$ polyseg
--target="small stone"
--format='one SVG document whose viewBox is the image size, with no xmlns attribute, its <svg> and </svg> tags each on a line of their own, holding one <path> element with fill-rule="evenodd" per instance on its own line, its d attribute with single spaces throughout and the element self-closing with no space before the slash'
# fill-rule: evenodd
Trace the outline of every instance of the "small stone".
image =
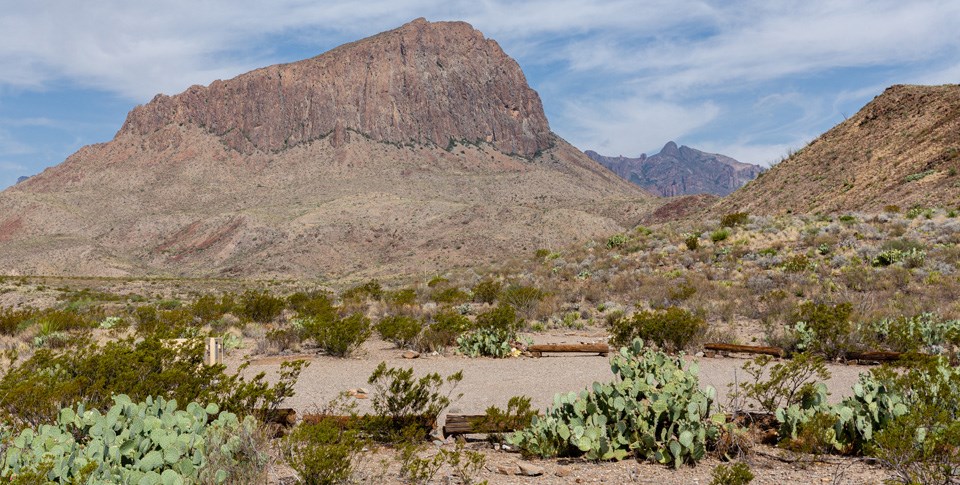
<svg viewBox="0 0 960 485">
<path fill-rule="evenodd" d="M 415 359 L 420 357 L 420 353 L 412 350 L 407 350 L 402 354 L 402 358 L 407 359 Z"/>
<path fill-rule="evenodd" d="M 704 357 L 705 355 L 706 354 L 702 351 L 695 353 L 695 357 L 700 358 Z"/>
<path fill-rule="evenodd" d="M 714 358 L 716 355 L 716 353 L 712 351 L 709 351 L 704 353 L 705 357 L 710 358 Z"/>
<path fill-rule="evenodd" d="M 522 475 L 529 476 L 539 476 L 543 474 L 545 470 L 541 467 L 527 462 L 519 462 L 518 466 Z"/>
<path fill-rule="evenodd" d="M 368 399 L 368 395 L 364 393 L 357 393 L 353 395 L 355 399 Z"/>
<path fill-rule="evenodd" d="M 555 471 L 555 475 L 558 477 L 564 477 L 570 475 L 572 472 L 572 468 L 567 466 L 561 466 Z"/>
<path fill-rule="evenodd" d="M 499 465 L 497 468 L 497 472 L 504 475 L 516 475 L 520 474 L 520 470 L 516 464 L 513 463 L 508 465 Z"/>
</svg>

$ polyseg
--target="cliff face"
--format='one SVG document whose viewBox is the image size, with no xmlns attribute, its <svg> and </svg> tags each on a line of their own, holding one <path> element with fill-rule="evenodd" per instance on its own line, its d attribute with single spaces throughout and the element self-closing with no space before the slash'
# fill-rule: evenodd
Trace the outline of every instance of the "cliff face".
<svg viewBox="0 0 960 485">
<path fill-rule="evenodd" d="M 306 61 L 268 67 L 173 96 L 161 96 L 133 110 L 113 141 L 82 148 L 58 165 L 0 193 L 0 274 L 133 275 L 326 278 L 357 277 L 393 278 L 491 262 L 623 231 L 655 204 L 652 197 L 606 170 L 550 131 L 537 94 L 527 85 L 519 66 L 494 43 L 465 23 L 431 23 L 419 19 L 401 28 L 343 46 Z"/>
<path fill-rule="evenodd" d="M 228 147 L 243 153 L 276 151 L 330 135 L 335 145 L 343 142 L 351 129 L 379 141 L 398 143 L 429 143 L 446 148 L 451 141 L 487 142 L 504 152 L 529 158 L 551 145 L 550 131 L 538 94 L 529 87 L 519 65 L 502 51 L 498 44 L 464 22 L 430 23 L 420 18 L 397 29 L 333 49 L 325 54 L 302 61 L 259 69 L 227 81 L 217 81 L 207 87 L 195 86 L 176 96 L 159 96 L 132 111 L 120 132 L 144 136 L 172 124 L 193 124 L 223 139 Z"/>
<path fill-rule="evenodd" d="M 670 197 L 683 195 L 706 194 L 722 196 L 728 195 L 759 175 L 763 170 L 761 166 L 740 162 L 724 155 L 708 153 L 685 146 L 678 147 L 673 141 L 667 143 L 659 153 L 649 157 L 643 154 L 636 158 L 604 156 L 592 151 L 585 152 L 587 156 L 608 168 L 619 176 L 661 196 Z"/>
</svg>

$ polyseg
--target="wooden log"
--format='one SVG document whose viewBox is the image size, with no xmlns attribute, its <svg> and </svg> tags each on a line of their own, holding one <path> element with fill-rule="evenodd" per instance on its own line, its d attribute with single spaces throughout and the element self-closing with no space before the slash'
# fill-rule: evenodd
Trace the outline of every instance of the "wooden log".
<svg viewBox="0 0 960 485">
<path fill-rule="evenodd" d="M 445 436 L 475 433 L 498 433 L 514 431 L 518 428 L 502 423 L 498 426 L 485 424 L 485 415 L 449 414 L 446 417 L 443 428 L 443 432 Z"/>
<path fill-rule="evenodd" d="M 540 357 L 544 352 L 565 353 L 597 353 L 606 356 L 610 351 L 609 345 L 605 343 L 585 343 L 567 344 L 563 343 L 561 344 L 537 344 L 528 346 L 527 350 L 533 357 Z"/>
<path fill-rule="evenodd" d="M 897 361 L 902 357 L 903 353 L 888 351 L 870 351 L 866 352 L 849 352 L 846 357 L 851 360 L 860 360 L 867 361 L 886 362 Z"/>
<path fill-rule="evenodd" d="M 721 343 L 708 343 L 703 346 L 707 350 L 726 352 L 733 352 L 755 354 L 769 355 L 775 357 L 782 357 L 786 354 L 782 348 L 774 347 L 752 346 Z"/>
</svg>

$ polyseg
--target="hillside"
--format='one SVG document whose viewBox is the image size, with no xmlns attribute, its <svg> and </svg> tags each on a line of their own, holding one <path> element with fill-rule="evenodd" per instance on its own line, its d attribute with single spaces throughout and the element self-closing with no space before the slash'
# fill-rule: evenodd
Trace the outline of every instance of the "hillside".
<svg viewBox="0 0 960 485">
<path fill-rule="evenodd" d="M 82 148 L 64 162 L 0 193 L 0 273 L 38 274 L 219 276 L 329 278 L 424 273 L 445 267 L 487 263 L 503 256 L 616 232 L 635 223 L 654 198 L 608 172 L 551 132 L 537 94 L 529 87 L 517 63 L 467 23 L 417 21 L 300 62 L 268 67 L 173 96 L 158 95 L 148 104 L 135 108 L 112 141 Z"/>
<path fill-rule="evenodd" d="M 850 211 L 879 211 L 888 206 L 894 205 L 904 209 L 916 206 L 957 207 L 960 196 L 960 85 L 928 86 L 896 85 L 887 89 L 858 112 L 768 171 L 755 181 L 719 202 L 712 211 L 716 213 L 743 211 L 759 214 L 796 213 L 834 213 Z"/>
<path fill-rule="evenodd" d="M 724 196 L 729 194 L 757 177 L 763 170 L 760 166 L 741 162 L 720 154 L 708 153 L 685 146 L 678 147 L 676 143 L 672 141 L 666 144 L 660 152 L 649 157 L 643 154 L 636 158 L 605 156 L 593 151 L 585 151 L 586 155 L 609 169 L 624 179 L 634 183 L 652 193 L 666 197 L 701 194 Z"/>
</svg>

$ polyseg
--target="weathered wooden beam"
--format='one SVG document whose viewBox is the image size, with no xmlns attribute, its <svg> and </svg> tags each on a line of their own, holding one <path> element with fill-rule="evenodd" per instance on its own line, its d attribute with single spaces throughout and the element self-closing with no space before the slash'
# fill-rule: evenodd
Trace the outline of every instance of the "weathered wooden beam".
<svg viewBox="0 0 960 485">
<path fill-rule="evenodd" d="M 605 343 L 580 343 L 572 344 L 562 343 L 560 344 L 537 344 L 528 346 L 527 350 L 533 357 L 540 357 L 544 352 L 565 353 L 597 353 L 606 356 L 610 351 L 609 345 Z"/>
<path fill-rule="evenodd" d="M 486 415 L 448 414 L 446 417 L 443 428 L 443 432 L 445 436 L 475 433 L 497 433 L 508 432 L 518 430 L 513 426 L 505 423 L 491 424 L 485 423 Z"/>
<path fill-rule="evenodd" d="M 767 355 L 778 357 L 784 357 L 785 353 L 783 349 L 778 347 L 773 347 L 753 346 L 732 344 L 720 343 L 708 343 L 703 346 L 707 350 L 727 352 L 732 352 Z"/>
</svg>

